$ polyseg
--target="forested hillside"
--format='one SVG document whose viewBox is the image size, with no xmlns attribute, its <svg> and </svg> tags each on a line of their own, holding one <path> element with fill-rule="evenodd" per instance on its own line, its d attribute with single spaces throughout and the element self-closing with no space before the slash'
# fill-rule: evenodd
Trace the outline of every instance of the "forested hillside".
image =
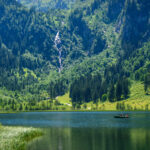
<svg viewBox="0 0 150 150">
<path fill-rule="evenodd" d="M 21 0 L 0 0 L 0 96 L 0 109 L 7 110 L 23 110 L 46 109 L 57 109 L 57 107 L 63 107 L 60 101 L 57 101 L 57 97 L 69 92 L 73 106 L 90 102 L 94 103 L 108 101 L 112 102 L 124 100 L 130 97 L 130 88 L 132 84 L 131 80 L 142 81 L 145 85 L 145 91 L 148 95 L 149 91 L 150 53 L 150 2 L 149 0 L 60 0 L 46 0 L 48 1 L 34 0 L 29 1 Z"/>
<path fill-rule="evenodd" d="M 41 0 L 15 0 L 17 1 L 29 8 L 34 7 L 38 10 L 41 11 L 47 11 L 49 9 L 56 9 L 54 8 L 61 9 L 70 9 L 71 7 L 74 3 L 75 2 L 79 0 L 43 0 L 45 1 Z"/>
</svg>

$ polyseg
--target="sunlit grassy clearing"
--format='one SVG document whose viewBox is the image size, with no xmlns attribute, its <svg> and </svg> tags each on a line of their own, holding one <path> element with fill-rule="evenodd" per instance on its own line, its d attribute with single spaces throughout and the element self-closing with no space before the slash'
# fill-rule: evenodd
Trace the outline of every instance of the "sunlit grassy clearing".
<svg viewBox="0 0 150 150">
<path fill-rule="evenodd" d="M 69 97 L 69 93 L 66 93 L 65 95 L 57 97 L 57 99 L 60 103 L 65 104 L 71 104 L 71 98 Z"/>
<path fill-rule="evenodd" d="M 25 150 L 25 147 L 28 141 L 38 136 L 42 135 L 42 131 L 39 129 L 32 128 L 18 127 L 6 127 L 0 126 L 0 150 Z"/>
<path fill-rule="evenodd" d="M 129 98 L 127 99 L 126 104 L 130 104 L 131 105 L 133 109 L 141 109 L 145 110 L 147 106 L 148 111 L 150 109 L 149 104 L 150 106 L 150 95 L 146 95 L 144 90 L 144 86 L 142 82 L 134 82 L 131 87 L 131 93 Z"/>
<path fill-rule="evenodd" d="M 145 95 L 144 88 L 144 86 L 142 82 L 133 82 L 130 90 L 131 91 L 130 96 L 128 99 L 118 102 L 119 103 L 124 103 L 126 111 L 127 110 L 149 110 L 150 108 L 150 95 Z M 114 103 L 106 102 L 102 104 L 101 103 L 99 107 L 102 109 L 107 110 L 116 110 L 116 108 L 117 102 Z"/>
<path fill-rule="evenodd" d="M 146 95 L 144 91 L 144 86 L 142 82 L 138 82 L 132 81 L 131 87 L 130 92 L 131 90 L 130 97 L 128 99 L 117 102 L 114 102 L 112 103 L 108 101 L 104 102 L 100 102 L 100 101 L 96 104 L 95 104 L 92 102 L 86 103 L 81 105 L 81 108 L 77 110 L 80 110 L 110 110 L 115 111 L 117 106 L 117 103 L 123 104 L 123 102 L 125 106 L 125 110 L 150 110 L 150 95 Z M 65 105 L 68 103 L 71 104 L 70 98 L 69 97 L 69 93 L 68 93 L 63 96 L 61 96 L 57 97 L 57 100 L 61 103 Z"/>
<path fill-rule="evenodd" d="M 144 88 L 144 86 L 142 82 L 133 82 L 131 86 L 130 92 L 131 91 L 129 98 L 125 100 L 117 102 L 112 103 L 107 101 L 108 102 L 100 103 L 98 105 L 98 109 L 103 110 L 118 110 L 116 109 L 117 103 L 121 103 L 122 105 L 124 102 L 125 110 L 149 110 L 150 108 L 150 95 L 145 95 Z"/>
</svg>

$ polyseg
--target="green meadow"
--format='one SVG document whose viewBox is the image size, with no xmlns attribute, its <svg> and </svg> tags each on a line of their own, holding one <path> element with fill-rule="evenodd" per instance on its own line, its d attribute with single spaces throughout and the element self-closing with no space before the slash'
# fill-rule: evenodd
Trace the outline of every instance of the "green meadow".
<svg viewBox="0 0 150 150">
<path fill-rule="evenodd" d="M 73 109 L 75 110 L 82 111 L 80 110 L 89 111 L 120 111 L 124 110 L 129 111 L 135 111 L 139 110 L 142 111 L 146 110 L 146 111 L 150 110 L 150 95 L 146 95 L 144 90 L 144 86 L 142 82 L 138 82 L 132 81 L 132 83 L 130 89 L 130 94 L 128 98 L 124 100 L 122 100 L 115 102 L 109 102 L 107 99 L 105 102 L 101 102 L 99 99 L 98 103 L 88 102 L 90 103 L 84 103 L 79 106 L 78 108 Z M 69 93 L 66 94 L 62 96 L 57 97 L 57 100 L 62 104 L 65 106 L 66 106 L 66 110 L 70 110 L 71 108 L 70 104 L 71 105 L 72 105 L 69 97 Z"/>
</svg>

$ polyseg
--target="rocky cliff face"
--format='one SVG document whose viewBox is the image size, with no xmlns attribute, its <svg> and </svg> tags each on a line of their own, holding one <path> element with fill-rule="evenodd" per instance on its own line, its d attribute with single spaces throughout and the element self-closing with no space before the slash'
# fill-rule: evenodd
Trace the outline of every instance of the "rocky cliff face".
<svg viewBox="0 0 150 150">
<path fill-rule="evenodd" d="M 131 0 L 126 0 L 125 7 L 122 14 L 122 20 L 123 26 L 121 34 L 121 42 L 122 48 L 126 50 L 127 51 L 131 51 L 138 47 L 140 47 L 142 43 L 148 41 L 150 36 L 150 1 L 148 0 Z"/>
<path fill-rule="evenodd" d="M 114 21 L 118 18 L 125 6 L 125 0 L 107 0 L 109 1 L 108 6 L 108 10 L 107 15 L 109 19 L 111 22 Z"/>
</svg>

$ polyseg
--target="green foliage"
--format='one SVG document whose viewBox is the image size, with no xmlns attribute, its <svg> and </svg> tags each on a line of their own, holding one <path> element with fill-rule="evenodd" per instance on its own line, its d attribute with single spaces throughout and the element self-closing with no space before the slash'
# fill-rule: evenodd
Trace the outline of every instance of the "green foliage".
<svg viewBox="0 0 150 150">
<path fill-rule="evenodd" d="M 150 29 L 148 18 L 149 18 L 149 11 L 150 1 L 148 0 L 140 1 L 132 0 L 134 1 L 126 0 L 126 5 L 124 9 L 125 14 L 124 12 L 122 15 L 124 15 L 124 22 L 121 36 L 122 40 L 122 46 L 126 51 L 126 55 L 129 56 L 132 51 L 138 47 L 142 46 L 143 41 L 149 41 L 149 37 Z M 135 17 L 133 19 L 133 16 L 137 16 Z M 144 19 L 141 19 L 142 18 Z"/>
<path fill-rule="evenodd" d="M 57 100 L 57 97 L 69 92 L 72 102 L 73 108 L 75 109 L 84 102 L 93 102 L 97 104 L 99 100 L 104 101 L 107 99 L 111 102 L 119 101 L 124 99 L 128 99 L 130 95 L 130 85 L 129 78 L 144 81 L 145 91 L 147 94 L 149 89 L 147 72 L 148 73 L 150 69 L 150 55 L 149 51 L 150 45 L 149 39 L 150 31 L 148 19 L 149 17 L 149 0 L 140 1 L 120 0 L 81 0 L 73 1 L 61 0 L 53 1 L 54 0 L 38 1 L 32 8 L 33 0 L 19 0 L 23 5 L 14 0 L 0 0 L 0 76 L 0 92 L 1 96 L 0 103 L 0 107 L 1 111 L 18 111 L 41 110 L 59 110 L 70 109 L 70 107 L 65 105 Z M 58 70 L 59 63 L 58 52 L 54 45 L 55 34 L 60 31 L 60 37 L 62 45 L 62 57 L 63 71 L 59 75 Z M 124 106 L 118 106 L 121 110 Z"/>
<path fill-rule="evenodd" d="M 117 103 L 116 108 L 118 110 L 125 110 L 125 103 L 123 102 L 121 103 Z M 128 107 L 129 109 L 129 104 Z"/>
<path fill-rule="evenodd" d="M 103 94 L 102 96 L 102 100 L 104 103 L 107 99 L 107 94 Z"/>
<path fill-rule="evenodd" d="M 43 0 L 38 0 L 36 4 L 34 1 L 35 0 L 19 0 L 17 1 L 21 3 L 21 4 L 26 6 L 30 8 L 31 7 L 35 7 L 37 10 L 42 11 L 48 11 L 48 9 L 69 9 L 70 6 L 71 8 L 72 3 L 73 5 L 74 0 L 68 0 L 70 1 L 66 0 L 60 0 L 62 1 L 58 0 L 54 0 L 56 1 L 51 0 L 47 0 L 41 1 Z"/>
<path fill-rule="evenodd" d="M 122 82 L 123 86 L 122 84 L 123 95 L 125 99 L 128 98 L 128 97 L 130 93 L 130 88 L 129 90 L 130 84 L 130 83 L 128 79 L 127 78 L 123 78 L 123 82 L 122 80 L 123 84 Z"/>
<path fill-rule="evenodd" d="M 145 75 L 144 82 L 144 89 L 147 95 L 149 93 L 150 83 L 150 73 L 148 73 Z"/>
<path fill-rule="evenodd" d="M 38 137 L 42 135 L 42 131 L 39 129 L 30 128 L 18 127 L 6 127 L 2 126 L 0 129 L 1 133 L 0 131 L 0 149 L 7 150 L 24 150 L 26 149 L 26 145 L 28 141 L 32 140 L 33 138 Z"/>
<path fill-rule="evenodd" d="M 2 39 L 0 35 L 0 49 L 2 46 Z"/>
<path fill-rule="evenodd" d="M 127 71 L 129 75 L 130 75 L 132 79 L 143 81 L 144 81 L 144 77 L 149 71 L 150 54 L 149 52 L 150 44 L 149 42 L 145 42 L 147 43 L 144 43 L 142 47 L 133 51 L 134 52 L 130 53 L 130 60 L 129 58 L 125 58 L 122 62 L 122 65 L 125 71 Z"/>
<path fill-rule="evenodd" d="M 114 84 L 111 84 L 110 87 L 108 95 L 108 98 L 110 102 L 114 102 L 115 100 L 115 89 Z"/>
<path fill-rule="evenodd" d="M 99 92 L 101 88 L 101 76 L 102 75 L 98 74 L 92 77 L 90 74 L 86 74 L 88 75 L 82 76 L 78 79 L 77 79 L 71 84 L 70 89 L 70 96 L 72 99 L 73 104 L 75 102 L 80 103 L 84 102 L 88 102 L 92 100 L 97 101 L 100 95 L 99 96 Z"/>
</svg>

